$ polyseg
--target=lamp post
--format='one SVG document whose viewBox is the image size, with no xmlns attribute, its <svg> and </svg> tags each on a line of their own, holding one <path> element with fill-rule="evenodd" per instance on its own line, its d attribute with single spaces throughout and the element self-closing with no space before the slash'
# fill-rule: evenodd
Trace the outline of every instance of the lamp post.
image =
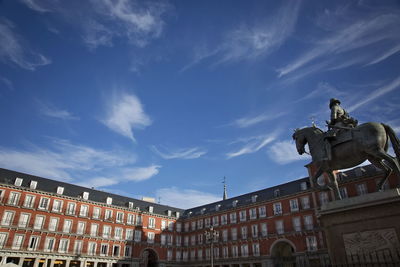
<svg viewBox="0 0 400 267">
<path fill-rule="evenodd" d="M 219 231 L 214 229 L 212 225 L 209 229 L 205 231 L 206 242 L 209 242 L 210 244 L 210 249 L 211 263 L 211 267 L 214 267 L 214 261 L 213 263 L 214 258 L 213 251 L 213 244 L 217 239 L 218 241 L 219 235 Z"/>
</svg>

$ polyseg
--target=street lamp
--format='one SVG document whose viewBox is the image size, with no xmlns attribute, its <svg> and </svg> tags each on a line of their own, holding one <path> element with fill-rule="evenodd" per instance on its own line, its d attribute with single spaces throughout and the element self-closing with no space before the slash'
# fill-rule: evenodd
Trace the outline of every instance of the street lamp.
<svg viewBox="0 0 400 267">
<path fill-rule="evenodd" d="M 210 244 L 210 249 L 211 263 L 211 267 L 214 267 L 213 258 L 214 258 L 213 253 L 213 243 L 217 241 L 218 241 L 219 235 L 219 231 L 214 229 L 212 225 L 209 229 L 205 231 L 206 242 L 209 242 Z"/>
</svg>

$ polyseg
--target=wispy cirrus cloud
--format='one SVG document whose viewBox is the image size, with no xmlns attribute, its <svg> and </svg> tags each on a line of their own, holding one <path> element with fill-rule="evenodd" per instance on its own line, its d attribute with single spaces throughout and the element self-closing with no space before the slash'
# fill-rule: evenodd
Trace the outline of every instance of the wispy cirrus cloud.
<svg viewBox="0 0 400 267">
<path fill-rule="evenodd" d="M 236 142 L 243 143 L 245 144 L 238 149 L 234 151 L 225 154 L 228 159 L 236 157 L 247 154 L 258 152 L 258 151 L 274 141 L 276 138 L 276 133 L 275 133 L 267 135 L 253 137 L 239 140 Z"/>
<path fill-rule="evenodd" d="M 41 101 L 37 101 L 40 113 L 45 116 L 58 119 L 65 120 L 77 120 L 81 119 L 79 117 L 74 115 L 68 111 L 66 110 L 60 109 L 56 107 L 53 105 L 47 104 Z"/>
<path fill-rule="evenodd" d="M 278 112 L 276 113 L 270 112 L 266 113 L 263 113 L 258 115 L 245 117 L 239 118 L 230 124 L 240 128 L 246 128 L 263 122 L 268 121 L 284 116 L 288 112 Z"/>
<path fill-rule="evenodd" d="M 110 129 L 121 135 L 130 139 L 136 143 L 133 133 L 133 129 L 142 129 L 152 124 L 150 117 L 145 113 L 143 106 L 140 101 L 138 97 L 132 94 L 122 93 L 115 93 L 107 103 L 106 112 L 106 116 L 101 121 Z"/>
<path fill-rule="evenodd" d="M 175 187 L 170 187 L 168 188 L 162 188 L 156 190 L 156 197 L 161 199 L 162 204 L 164 204 L 185 209 L 186 208 L 191 208 L 218 201 L 223 198 L 213 194 L 192 189 L 182 189 Z"/>
<path fill-rule="evenodd" d="M 0 76 L 0 82 L 6 86 L 9 90 L 13 90 L 14 88 L 14 86 L 12 82 L 8 79 L 4 77 Z"/>
<path fill-rule="evenodd" d="M 15 26 L 9 21 L 4 19 L 0 19 L 0 60 L 8 64 L 12 64 L 25 69 L 33 71 L 38 67 L 50 64 L 51 60 L 43 55 L 32 50 L 28 46 L 21 36 L 19 36 L 16 32 Z"/>
<path fill-rule="evenodd" d="M 40 4 L 40 1 L 32 0 L 21 0 L 19 1 L 25 4 L 25 5 L 34 10 L 41 13 L 48 12 L 52 11 L 51 10 L 44 7 Z"/>
<path fill-rule="evenodd" d="M 183 71 L 199 63 L 203 60 L 211 57 L 215 58 L 214 64 L 230 63 L 245 60 L 255 60 L 261 57 L 268 55 L 279 48 L 291 35 L 295 28 L 301 3 L 300 1 L 290 1 L 278 10 L 270 17 L 261 22 L 256 23 L 253 25 L 243 24 L 227 33 L 220 44 L 213 48 L 209 48 L 202 46 L 195 48 L 194 60 L 180 70 Z"/>
<path fill-rule="evenodd" d="M 207 153 L 207 151 L 203 149 L 198 147 L 186 148 L 172 149 L 174 150 L 168 149 L 162 149 L 165 151 L 161 151 L 155 146 L 150 146 L 153 151 L 164 159 L 194 159 L 199 158 Z"/>
<path fill-rule="evenodd" d="M 271 145 L 268 150 L 267 154 L 269 155 L 270 159 L 279 164 L 285 164 L 300 160 L 309 160 L 311 159 L 309 155 L 299 155 L 296 149 L 296 147 L 295 143 L 289 140 L 285 141 L 279 141 Z"/>
<path fill-rule="evenodd" d="M 281 77 L 291 74 L 296 75 L 296 72 L 303 72 L 303 68 L 313 69 L 313 72 L 318 71 L 323 71 L 329 69 L 336 69 L 348 67 L 354 65 L 368 65 L 375 64 L 389 57 L 398 51 L 398 45 L 400 41 L 400 31 L 398 26 L 400 22 L 399 14 L 395 11 L 392 13 L 376 13 L 366 17 L 360 18 L 357 16 L 348 23 L 342 25 L 338 23 L 336 28 L 329 28 L 329 31 L 317 41 L 311 44 L 311 48 L 306 51 L 294 60 L 282 68 L 278 69 L 278 76 Z M 388 50 L 383 52 L 376 53 L 367 48 L 379 43 L 387 43 Z M 340 21 L 342 17 L 352 18 L 345 9 L 336 16 L 332 16 L 330 19 Z M 316 63 L 324 67 L 314 68 L 310 67 Z"/>
</svg>

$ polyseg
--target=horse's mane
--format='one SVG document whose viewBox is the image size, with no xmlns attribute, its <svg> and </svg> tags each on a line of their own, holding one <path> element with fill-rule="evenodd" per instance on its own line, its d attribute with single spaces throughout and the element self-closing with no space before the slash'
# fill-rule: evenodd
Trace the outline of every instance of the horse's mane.
<svg viewBox="0 0 400 267">
<path fill-rule="evenodd" d="M 312 126 L 308 127 L 304 127 L 299 130 L 310 130 L 314 132 L 316 134 L 321 134 L 325 132 L 319 128 L 315 126 Z"/>
</svg>

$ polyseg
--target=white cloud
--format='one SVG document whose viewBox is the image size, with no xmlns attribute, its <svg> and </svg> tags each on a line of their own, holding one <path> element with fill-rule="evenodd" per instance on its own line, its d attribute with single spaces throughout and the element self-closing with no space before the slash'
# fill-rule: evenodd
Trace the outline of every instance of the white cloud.
<svg viewBox="0 0 400 267">
<path fill-rule="evenodd" d="M 22 68 L 33 71 L 38 67 L 50 64 L 51 60 L 41 54 L 37 53 L 33 51 L 27 46 L 25 44 L 21 37 L 14 32 L 15 28 L 13 24 L 6 20 L 0 20 L 0 60 L 6 63 L 11 63 L 16 65 Z"/>
<path fill-rule="evenodd" d="M 8 79 L 4 77 L 0 76 L 0 82 L 4 84 L 9 90 L 13 90 L 14 88 L 13 83 Z"/>
<path fill-rule="evenodd" d="M 37 3 L 37 1 L 33 0 L 19 0 L 30 8 L 38 12 L 44 13 L 45 12 L 50 12 L 50 10 L 44 7 Z"/>
<path fill-rule="evenodd" d="M 349 108 L 348 109 L 349 113 L 372 101 L 381 96 L 399 88 L 400 88 L 400 76 L 399 76 L 389 84 L 388 84 L 377 89 L 372 92 L 353 105 Z"/>
<path fill-rule="evenodd" d="M 309 155 L 299 155 L 296 149 L 296 146 L 294 142 L 290 141 L 280 141 L 271 145 L 267 152 L 271 160 L 272 160 L 280 164 L 286 164 L 294 161 L 303 160 L 309 160 L 311 159 Z"/>
<path fill-rule="evenodd" d="M 79 120 L 79 117 L 75 116 L 68 111 L 60 109 L 57 108 L 52 105 L 48 105 L 42 102 L 38 101 L 37 100 L 39 107 L 40 111 L 42 115 L 50 117 L 64 120 Z"/>
<path fill-rule="evenodd" d="M 102 121 L 107 127 L 116 132 L 135 141 L 133 133 L 133 129 L 142 129 L 147 126 L 151 125 L 152 122 L 148 115 L 145 113 L 142 105 L 140 101 L 135 95 L 124 94 L 115 94 L 109 101 L 107 108 L 107 113 L 106 117 Z"/>
<path fill-rule="evenodd" d="M 173 150 L 169 149 L 165 152 L 161 152 L 156 146 L 152 146 L 151 149 L 160 156 L 164 159 L 195 159 L 200 157 L 207 153 L 207 151 L 198 147 L 188 148 L 184 148 Z"/>
<path fill-rule="evenodd" d="M 109 29 L 95 20 L 90 20 L 85 24 L 84 25 L 84 31 L 85 33 L 82 38 L 84 42 L 89 48 L 90 49 L 94 50 L 95 49 L 99 46 L 106 46 L 110 47 L 114 44 L 112 44 L 112 40 L 114 33 Z"/>
<path fill-rule="evenodd" d="M 168 188 L 162 188 L 157 190 L 156 193 L 157 198 L 160 198 L 163 204 L 175 207 L 183 208 L 183 209 L 196 207 L 199 206 L 222 200 L 222 198 L 210 193 L 204 192 L 199 191 L 191 189 L 182 189 L 175 187 Z"/>
<path fill-rule="evenodd" d="M 228 159 L 246 154 L 249 154 L 254 153 L 258 151 L 275 140 L 276 138 L 276 134 L 269 134 L 271 135 L 253 137 L 248 139 L 244 141 L 246 144 L 238 150 L 231 152 L 227 153 L 226 155 Z"/>
<path fill-rule="evenodd" d="M 234 121 L 232 124 L 240 128 L 246 128 L 257 124 L 262 122 L 272 120 L 280 117 L 286 114 L 288 112 L 279 112 L 277 113 L 271 112 L 267 113 L 265 113 L 257 115 L 258 116 L 246 117 L 240 118 Z"/>
<path fill-rule="evenodd" d="M 123 174 L 123 178 L 130 181 L 135 181 L 137 182 L 146 180 L 158 174 L 161 167 L 160 165 L 149 165 L 151 166 L 144 167 L 140 167 L 128 168 L 124 169 Z"/>
<path fill-rule="evenodd" d="M 400 44 L 398 44 L 390 49 L 385 51 L 380 55 L 367 64 L 365 65 L 372 65 L 380 62 L 397 53 L 400 51 Z"/>
</svg>

